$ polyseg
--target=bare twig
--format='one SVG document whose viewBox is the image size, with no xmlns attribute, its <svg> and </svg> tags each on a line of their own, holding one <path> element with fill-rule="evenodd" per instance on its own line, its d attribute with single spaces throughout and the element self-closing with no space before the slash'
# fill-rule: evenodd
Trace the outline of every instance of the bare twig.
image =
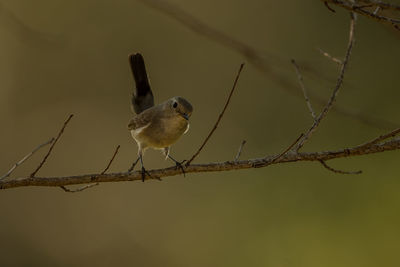
<svg viewBox="0 0 400 267">
<path fill-rule="evenodd" d="M 49 149 L 49 150 L 45 156 L 42 161 L 39 165 L 34 172 L 31 173 L 30 177 L 34 177 L 35 175 L 40 169 L 46 161 L 48 157 L 52 151 L 55 145 L 64 131 L 64 130 L 68 123 L 71 119 L 73 116 L 73 114 L 70 114 L 68 118 L 64 123 L 63 127 L 62 127 L 54 141 Z"/>
<path fill-rule="evenodd" d="M 120 148 L 120 146 L 119 144 L 116 148 L 114 153 L 107 166 L 101 173 L 102 174 L 103 174 L 108 170 L 116 156 Z"/>
<path fill-rule="evenodd" d="M 253 168 L 256 166 L 265 167 L 271 165 L 271 161 L 275 164 L 280 164 L 301 161 L 325 161 L 337 158 L 350 157 L 394 150 L 400 150 L 400 138 L 396 138 L 391 140 L 365 147 L 358 146 L 350 148 L 346 148 L 334 151 L 326 151 L 307 153 L 296 153 L 294 150 L 293 153 L 282 153 L 268 157 L 235 161 L 217 162 L 202 164 L 193 164 L 184 169 L 186 173 L 217 172 Z M 142 177 L 141 170 L 129 173 L 125 172 L 105 174 L 87 174 L 74 176 L 56 177 L 24 177 L 13 179 L 0 180 L 0 189 L 4 189 L 28 186 L 64 186 L 68 185 L 93 183 L 131 181 L 142 181 Z M 168 168 L 152 170 L 148 170 L 151 175 L 148 179 L 157 179 L 170 176 L 181 175 L 181 171 L 174 166 Z M 265 166 L 260 166 L 261 163 Z"/>
<path fill-rule="evenodd" d="M 298 151 L 310 137 L 320 124 L 323 119 L 324 119 L 331 108 L 336 99 L 338 92 L 341 87 L 343 83 L 344 76 L 354 44 L 354 33 L 356 21 L 356 16 L 354 13 L 350 13 L 351 21 L 350 23 L 349 38 L 348 44 L 345 56 L 337 81 L 336 85 L 328 102 L 322 111 L 316 119 L 313 124 L 303 137 L 299 142 L 295 150 Z"/>
<path fill-rule="evenodd" d="M 71 193 L 80 192 L 95 186 L 99 185 L 98 181 L 97 183 L 90 184 L 80 187 L 76 189 L 70 189 L 64 186 L 60 186 L 60 188 L 64 190 L 66 192 Z M 116 156 L 119 150 L 120 146 L 121 145 L 118 145 L 113 155 L 105 169 L 99 174 L 101 175 L 105 174 L 107 170 L 108 170 Z"/>
<path fill-rule="evenodd" d="M 5 178 L 11 175 L 11 174 L 17 167 L 23 163 L 29 158 L 37 151 L 43 147 L 53 142 L 54 140 L 54 138 L 51 138 L 51 139 L 44 143 L 39 145 L 35 149 L 25 156 L 19 161 L 13 165 L 13 166 L 6 174 L 1 177 L 0 176 L 0 180 Z"/>
<path fill-rule="evenodd" d="M 212 129 L 200 147 L 194 155 L 190 158 L 185 165 L 187 166 L 185 167 L 189 166 L 192 161 L 196 158 L 208 141 L 216 129 L 217 129 L 218 125 L 222 118 L 228 105 L 229 105 L 230 101 L 231 98 L 235 89 L 242 70 L 244 66 L 244 63 L 242 63 L 239 68 L 238 72 L 236 76 L 231 90 L 224 107 Z"/>
<path fill-rule="evenodd" d="M 344 174 L 361 174 L 362 172 L 361 170 L 357 171 L 344 171 L 335 169 L 326 164 L 327 163 L 323 160 L 318 161 L 327 169 L 335 173 Z"/>
<path fill-rule="evenodd" d="M 332 56 L 328 53 L 319 48 L 318 47 L 319 52 L 324 56 L 328 58 L 334 62 L 340 65 L 342 65 L 343 64 L 342 60 L 336 58 Z"/>
<path fill-rule="evenodd" d="M 383 16 L 377 14 L 373 11 L 369 11 L 364 8 L 366 8 L 375 6 L 379 6 L 384 9 L 386 5 L 386 9 L 400 10 L 398 6 L 390 4 L 388 4 L 378 1 L 362 1 L 364 2 L 368 2 L 372 3 L 368 5 L 363 5 L 359 6 L 354 4 L 347 1 L 337 0 L 320 0 L 322 1 L 331 3 L 346 9 L 348 10 L 359 14 L 373 19 L 381 23 L 388 24 L 395 28 L 396 30 L 400 30 L 400 20 L 398 19 L 394 19 L 389 17 Z"/>
<path fill-rule="evenodd" d="M 95 186 L 99 185 L 99 183 L 93 183 L 95 184 L 90 184 L 80 187 L 76 189 L 70 189 L 63 185 L 62 185 L 59 187 L 65 191 L 65 192 L 72 193 L 80 192 Z"/>
<path fill-rule="evenodd" d="M 241 144 L 238 150 L 237 154 L 234 159 L 234 161 L 238 161 L 238 159 L 239 159 L 243 148 L 246 143 L 246 140 L 243 140 L 241 143 Z"/>
<path fill-rule="evenodd" d="M 327 1 L 324 1 L 324 5 L 326 6 L 328 10 L 334 13 L 336 13 L 336 11 L 332 8 L 330 7 Z"/>
<path fill-rule="evenodd" d="M 308 96 L 307 91 L 304 84 L 303 79 L 303 78 L 300 71 L 298 66 L 294 59 L 291 60 L 293 61 L 291 61 L 295 68 L 299 82 L 301 88 L 303 92 L 304 97 L 306 101 L 306 103 L 313 119 L 314 120 L 316 119 L 316 115 L 314 111 Z"/>
</svg>

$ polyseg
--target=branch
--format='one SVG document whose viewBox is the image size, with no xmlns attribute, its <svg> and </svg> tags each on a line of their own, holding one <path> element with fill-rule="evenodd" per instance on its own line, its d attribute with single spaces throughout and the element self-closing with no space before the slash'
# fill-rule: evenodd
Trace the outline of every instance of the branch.
<svg viewBox="0 0 400 267">
<path fill-rule="evenodd" d="M 319 115 L 315 120 L 313 124 L 303 137 L 299 142 L 295 150 L 298 151 L 310 137 L 320 124 L 330 110 L 336 99 L 338 93 L 343 83 L 344 76 L 354 44 L 354 32 L 356 21 L 356 17 L 354 13 L 350 13 L 351 19 L 350 23 L 349 38 L 348 44 L 345 56 L 337 81 L 336 85 L 328 102 L 322 111 Z"/>
<path fill-rule="evenodd" d="M 177 5 L 168 1 L 152 0 L 138 0 L 141 2 L 173 19 L 190 30 L 236 52 L 240 54 L 259 71 L 268 76 L 271 81 L 279 84 L 281 89 L 294 96 L 299 97 L 297 84 L 287 79 L 287 76 L 277 72 L 275 67 L 271 62 L 278 61 L 286 65 L 286 59 L 281 59 L 272 55 L 268 55 L 271 60 L 267 60 L 265 55 L 261 54 L 257 49 L 209 25 L 185 11 Z M 392 123 L 380 118 L 375 117 L 335 105 L 334 110 L 339 114 L 346 117 L 350 117 L 366 125 L 380 129 L 391 129 L 400 125 L 397 123 Z M 308 92 L 316 105 L 325 106 L 325 100 L 312 92 Z M 318 70 L 313 69 L 311 71 L 318 74 Z"/>
<path fill-rule="evenodd" d="M 114 160 L 120 148 L 120 146 L 119 144 L 116 148 L 116 149 L 113 155 L 105 169 L 100 173 L 102 174 L 106 173 L 106 172 L 109 168 Z"/>
<path fill-rule="evenodd" d="M 304 84 L 302 75 L 301 74 L 298 66 L 294 59 L 292 59 L 292 64 L 294 65 L 298 78 L 300 86 L 303 92 L 304 97 L 306 101 L 308 108 L 314 121 L 316 120 L 316 115 L 313 109 L 310 101 Z"/>
<path fill-rule="evenodd" d="M 344 0 L 345 1 L 337 0 L 320 0 L 326 3 L 328 2 L 341 7 L 348 10 L 359 14 L 375 20 L 381 23 L 390 25 L 397 30 L 400 30 L 400 19 L 395 19 L 388 17 L 379 15 L 374 11 L 369 11 L 364 8 L 379 7 L 383 9 L 390 9 L 398 11 L 400 10 L 400 6 L 395 5 L 381 2 L 382 1 L 377 1 L 365 0 L 361 2 L 367 3 L 367 5 L 359 6 Z"/>
<path fill-rule="evenodd" d="M 61 184 L 60 188 L 62 189 L 66 192 L 71 193 L 80 192 L 95 186 L 99 185 L 98 181 L 97 183 L 91 184 L 86 185 L 78 188 L 76 189 L 70 189 Z M 120 146 L 121 145 L 118 145 L 113 155 L 105 169 L 99 174 L 102 175 L 108 170 L 116 156 L 119 150 Z"/>
<path fill-rule="evenodd" d="M 370 146 L 378 143 L 389 138 L 394 137 L 400 133 L 400 128 L 398 128 L 386 134 L 381 135 L 374 139 L 370 141 L 359 146 L 359 148 L 370 147 Z"/>
<path fill-rule="evenodd" d="M 228 105 L 229 105 L 230 101 L 231 98 L 235 89 L 242 70 L 244 66 L 244 63 L 242 63 L 239 68 L 238 72 L 235 78 L 234 83 L 227 100 L 224 107 L 217 120 L 214 126 L 202 144 L 196 153 L 190 158 L 185 165 L 187 166 L 185 167 L 189 166 L 192 161 L 196 158 L 208 141 L 216 129 L 217 129 L 218 125 L 222 118 Z"/>
<path fill-rule="evenodd" d="M 90 184 L 80 187 L 76 189 L 70 189 L 63 185 L 60 186 L 60 188 L 66 192 L 71 193 L 81 192 L 92 187 L 99 185 L 99 183 L 93 183 L 95 184 Z"/>
<path fill-rule="evenodd" d="M 360 174 L 362 173 L 361 169 L 360 171 L 354 171 L 354 172 L 338 170 L 331 167 L 327 165 L 325 161 L 324 160 L 320 160 L 320 162 L 324 167 L 330 171 L 335 172 L 333 173 L 346 174 Z"/>
<path fill-rule="evenodd" d="M 203 164 L 193 164 L 184 169 L 186 173 L 193 173 L 210 172 L 225 171 L 254 168 L 255 166 L 264 167 L 274 164 L 304 161 L 313 161 L 320 162 L 338 158 L 358 156 L 400 149 L 400 137 L 395 139 L 365 147 L 358 146 L 334 151 L 326 151 L 307 153 L 306 152 L 300 153 L 295 152 L 291 153 L 285 153 L 285 155 L 279 158 L 279 155 L 273 155 L 262 158 L 237 161 L 232 161 L 218 162 Z M 27 186 L 53 186 L 53 187 L 77 184 L 111 182 L 134 181 L 142 181 L 142 175 L 140 171 L 136 171 L 131 173 L 125 172 L 121 173 L 99 174 L 87 174 L 75 176 L 53 177 L 25 177 L 9 180 L 0 181 L 0 189 L 4 189 Z M 174 166 L 162 169 L 148 170 L 151 176 L 147 179 L 159 179 L 163 177 L 175 176 L 181 174 L 181 170 Z"/>
<path fill-rule="evenodd" d="M 304 135 L 303 132 L 293 143 L 282 152 L 279 154 L 275 156 L 273 156 L 270 160 L 270 157 L 268 156 L 264 158 L 264 161 L 265 162 L 255 163 L 253 166 L 253 167 L 258 168 L 265 167 L 272 164 L 276 162 L 287 154 L 298 142 Z M 266 159 L 267 161 L 266 163 L 265 161 Z"/>
<path fill-rule="evenodd" d="M 39 145 L 35 149 L 25 156 L 19 161 L 13 165 L 13 166 L 6 174 L 1 177 L 0 176 L 0 180 L 5 178 L 11 175 L 11 174 L 17 167 L 23 163 L 29 158 L 37 151 L 43 147 L 53 142 L 54 140 L 54 138 L 51 138 L 51 139 L 44 143 Z"/>
<path fill-rule="evenodd" d="M 55 145 L 64 131 L 64 130 L 68 123 L 71 119 L 73 116 L 73 114 L 71 114 L 66 121 L 65 121 L 63 126 L 58 134 L 56 138 L 49 149 L 48 153 L 45 156 L 39 165 L 34 172 L 31 173 L 30 177 L 34 177 L 35 175 L 41 168 L 46 161 L 53 149 Z"/>
</svg>

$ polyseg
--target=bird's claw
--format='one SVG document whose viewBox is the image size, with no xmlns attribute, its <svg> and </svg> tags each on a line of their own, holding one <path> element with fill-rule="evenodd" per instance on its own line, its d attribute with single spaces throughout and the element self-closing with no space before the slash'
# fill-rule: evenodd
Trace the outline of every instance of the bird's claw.
<svg viewBox="0 0 400 267">
<path fill-rule="evenodd" d="M 146 173 L 149 177 L 152 177 L 148 171 L 142 166 L 141 172 L 142 178 L 142 182 L 146 181 L 145 180 Z"/>
<path fill-rule="evenodd" d="M 175 163 L 176 165 L 176 169 L 180 168 L 185 178 L 185 171 L 183 165 L 183 163 L 187 160 L 184 160 L 180 162 L 176 161 Z"/>
</svg>

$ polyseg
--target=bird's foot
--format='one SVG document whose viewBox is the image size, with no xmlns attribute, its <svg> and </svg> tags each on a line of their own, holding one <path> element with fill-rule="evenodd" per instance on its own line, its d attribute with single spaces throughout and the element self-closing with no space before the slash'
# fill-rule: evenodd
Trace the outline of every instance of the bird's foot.
<svg viewBox="0 0 400 267">
<path fill-rule="evenodd" d="M 184 176 L 185 178 L 185 171 L 183 165 L 183 163 L 187 160 L 184 160 L 180 162 L 176 161 L 175 160 L 176 168 L 176 169 L 180 168 L 182 172 L 182 173 Z"/>
<path fill-rule="evenodd" d="M 148 175 L 150 177 L 152 177 L 148 171 L 142 166 L 141 172 L 142 178 L 143 183 L 145 180 L 145 176 Z"/>
</svg>

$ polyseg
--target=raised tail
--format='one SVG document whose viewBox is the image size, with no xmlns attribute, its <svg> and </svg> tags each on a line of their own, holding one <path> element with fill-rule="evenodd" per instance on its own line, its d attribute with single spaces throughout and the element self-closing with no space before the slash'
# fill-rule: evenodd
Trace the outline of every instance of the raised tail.
<svg viewBox="0 0 400 267">
<path fill-rule="evenodd" d="M 135 113 L 138 114 L 147 109 L 154 106 L 154 98 L 151 89 L 149 81 L 147 75 L 144 61 L 143 57 L 140 53 L 136 53 L 129 56 L 129 60 L 136 86 L 136 90 L 135 90 L 131 100 L 132 106 Z"/>
</svg>

